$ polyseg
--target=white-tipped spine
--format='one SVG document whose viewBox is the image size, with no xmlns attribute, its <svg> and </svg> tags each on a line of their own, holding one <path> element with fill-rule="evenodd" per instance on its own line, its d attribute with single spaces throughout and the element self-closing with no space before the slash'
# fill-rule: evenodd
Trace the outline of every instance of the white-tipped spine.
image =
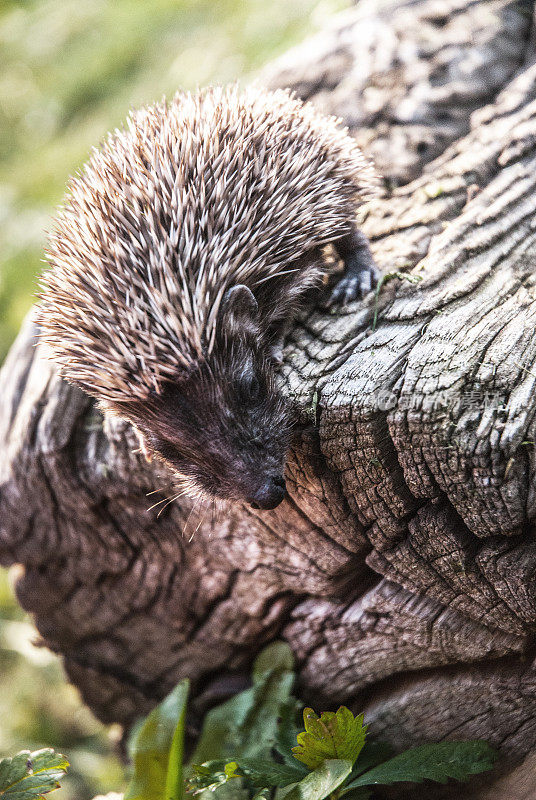
<svg viewBox="0 0 536 800">
<path fill-rule="evenodd" d="M 65 377 L 105 402 L 145 399 L 151 391 L 160 391 L 162 382 L 189 370 L 215 347 L 219 307 L 227 288 L 241 282 L 254 288 L 293 270 L 293 263 L 309 249 L 323 246 L 347 232 L 358 204 L 375 193 L 374 170 L 336 119 L 326 118 L 285 91 L 268 92 L 252 88 L 241 91 L 234 86 L 177 95 L 168 106 L 165 101 L 132 113 L 123 129 L 111 133 L 100 149 L 95 149 L 82 173 L 73 180 L 49 238 L 48 257 L 51 269 L 44 275 L 40 316 L 42 336 Z"/>
</svg>

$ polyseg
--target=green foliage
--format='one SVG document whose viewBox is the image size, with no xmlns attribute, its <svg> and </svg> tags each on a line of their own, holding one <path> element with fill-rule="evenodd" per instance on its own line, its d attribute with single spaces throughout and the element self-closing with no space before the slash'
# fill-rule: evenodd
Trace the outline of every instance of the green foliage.
<svg viewBox="0 0 536 800">
<path fill-rule="evenodd" d="M 189 686 L 188 681 L 182 681 L 148 716 L 143 724 L 136 729 L 131 738 L 129 745 L 134 770 L 132 779 L 125 793 L 124 800 L 182 800 L 184 788 L 183 773 L 183 749 L 187 699 Z"/>
<path fill-rule="evenodd" d="M 295 698 L 291 697 L 288 701 L 281 706 L 278 725 L 276 735 L 275 748 L 286 764 L 295 767 L 296 763 L 294 754 L 292 750 L 298 738 L 300 730 L 296 723 L 297 715 L 302 705 Z"/>
<path fill-rule="evenodd" d="M 344 797 L 348 800 L 367 800 L 373 785 L 429 780 L 444 783 L 450 778 L 462 781 L 477 773 L 492 769 L 496 753 L 484 742 L 451 742 L 423 745 L 393 757 L 389 745 L 366 741 L 367 727 L 363 723 L 363 715 L 355 716 L 345 707 L 318 715 L 308 707 L 303 712 L 305 731 L 298 731 L 295 722 L 298 704 L 291 694 L 293 679 L 291 651 L 286 644 L 278 643 L 266 648 L 254 664 L 252 687 L 211 711 L 206 718 L 200 741 L 190 764 L 185 770 L 188 792 L 207 800 L 215 794 L 218 800 L 333 800 Z M 166 800 L 180 796 L 168 794 Z"/>
<path fill-rule="evenodd" d="M 62 754 L 57 754 L 51 749 L 45 749 L 34 752 L 23 751 L 11 758 L 0 759 L 0 800 L 35 800 L 60 787 L 59 781 L 66 773 L 69 763 Z"/>
<path fill-rule="evenodd" d="M 199 794 L 205 790 L 214 791 L 225 784 L 232 778 L 240 777 L 236 771 L 238 767 L 237 762 L 230 762 L 226 763 L 225 760 L 214 760 L 201 765 L 193 765 L 192 770 L 192 775 L 190 779 L 190 790 L 192 794 Z"/>
<path fill-rule="evenodd" d="M 267 647 L 259 656 L 254 664 L 252 676 L 253 686 L 208 713 L 199 742 L 191 761 L 196 764 L 218 759 L 237 760 L 241 758 L 269 758 L 271 749 L 275 743 L 278 729 L 278 718 L 291 699 L 291 692 L 294 679 L 292 654 L 289 647 L 282 643 L 274 643 Z"/>
<path fill-rule="evenodd" d="M 490 770 L 493 766 L 496 756 L 495 752 L 485 741 L 466 741 L 464 742 L 445 742 L 424 745 L 404 752 L 377 766 L 350 783 L 346 788 L 349 789 L 377 784 L 383 785 L 406 781 L 421 782 L 426 779 L 445 784 L 449 778 L 461 781 L 467 780 L 469 776 Z"/>
<path fill-rule="evenodd" d="M 283 787 L 301 780 L 307 773 L 297 765 L 282 764 L 272 759 L 250 759 L 240 758 L 238 768 L 243 776 L 247 777 L 254 787 L 260 788 L 275 787 Z"/>
<path fill-rule="evenodd" d="M 7 570 L 0 569 L 0 758 L 25 749 L 35 751 L 51 745 L 57 751 L 69 754 L 70 769 L 62 782 L 61 793 L 57 796 L 64 800 L 89 800 L 113 787 L 123 788 L 124 768 L 114 752 L 108 729 L 94 718 L 88 708 L 84 706 L 76 689 L 66 682 L 60 659 L 45 648 L 34 645 L 34 641 L 39 638 L 35 628 L 17 604 L 7 578 Z"/>
<path fill-rule="evenodd" d="M 297 764 L 291 765 L 280 763 L 272 759 L 246 758 L 241 758 L 237 761 L 226 762 L 225 759 L 213 760 L 200 765 L 192 765 L 191 769 L 192 773 L 189 783 L 191 791 L 196 794 L 205 789 L 213 790 L 233 778 L 242 777 L 247 778 L 253 787 L 261 789 L 269 787 L 285 787 L 292 783 L 298 782 L 308 774 L 306 770 L 300 768 Z"/>
<path fill-rule="evenodd" d="M 284 794 L 284 800 L 322 800 L 332 795 L 341 786 L 351 773 L 352 765 L 350 761 L 337 759 L 327 759 L 315 769 L 307 774 L 300 782 L 293 784 L 288 792 Z"/>
<path fill-rule="evenodd" d="M 185 800 L 186 792 L 205 800 L 217 796 L 217 800 L 346 800 L 368 800 L 371 786 L 428 780 L 445 783 L 450 779 L 461 781 L 493 767 L 496 753 L 483 741 L 426 744 L 392 757 L 389 746 L 366 741 L 367 726 L 363 725 L 363 715 L 355 716 L 344 705 L 335 712 L 324 712 L 319 716 L 309 707 L 303 711 L 305 731 L 296 732 L 295 720 L 298 704 L 291 694 L 294 677 L 292 654 L 287 644 L 275 643 L 264 650 L 254 663 L 251 687 L 207 714 L 199 743 L 190 763 L 185 765 L 184 744 L 189 683 L 184 679 L 136 728 L 128 745 L 134 770 L 123 800 Z M 0 800 L 35 800 L 56 788 L 69 765 L 65 758 L 50 749 L 35 752 L 23 751 L 13 758 L 0 760 Z"/>
<path fill-rule="evenodd" d="M 298 746 L 292 748 L 293 755 L 308 767 L 314 769 L 322 765 L 325 760 L 330 758 L 348 760 L 352 767 L 365 743 L 367 726 L 363 726 L 363 715 L 356 717 L 345 707 L 340 707 L 337 712 L 323 712 L 319 718 L 311 708 L 306 708 L 303 713 L 305 731 L 297 735 Z"/>
</svg>

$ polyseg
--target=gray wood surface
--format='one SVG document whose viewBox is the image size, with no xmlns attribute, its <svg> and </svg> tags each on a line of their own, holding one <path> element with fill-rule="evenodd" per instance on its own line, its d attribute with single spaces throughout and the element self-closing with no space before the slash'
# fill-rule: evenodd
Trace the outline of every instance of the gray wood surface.
<svg viewBox="0 0 536 800">
<path fill-rule="evenodd" d="M 485 738 L 501 750 L 504 771 L 529 758 L 511 774 L 481 788 L 481 797 L 535 798 L 536 684 L 535 396 L 536 363 L 536 71 L 532 33 L 532 3 L 501 0 L 431 0 L 404 2 L 363 0 L 314 40 L 306 42 L 266 70 L 262 79 L 268 85 L 286 85 L 345 120 L 385 178 L 384 192 L 360 220 L 381 269 L 419 276 L 417 285 L 395 277 L 384 284 L 377 303 L 354 304 L 336 315 L 310 309 L 293 328 L 286 343 L 283 381 L 303 412 L 288 466 L 289 499 L 271 513 L 238 507 L 217 511 L 182 500 L 150 507 L 173 492 L 169 475 L 140 456 L 132 430 L 118 419 L 103 419 L 89 398 L 60 381 L 34 341 L 33 321 L 27 321 L 0 374 L 0 563 L 19 565 L 18 598 L 34 616 L 45 643 L 63 656 L 68 674 L 99 718 L 129 724 L 187 674 L 193 683 L 192 727 L 215 700 L 242 686 L 256 651 L 279 636 L 289 640 L 298 660 L 301 694 L 319 709 L 343 702 L 365 712 L 376 734 L 400 747 L 443 738 Z"/>
</svg>

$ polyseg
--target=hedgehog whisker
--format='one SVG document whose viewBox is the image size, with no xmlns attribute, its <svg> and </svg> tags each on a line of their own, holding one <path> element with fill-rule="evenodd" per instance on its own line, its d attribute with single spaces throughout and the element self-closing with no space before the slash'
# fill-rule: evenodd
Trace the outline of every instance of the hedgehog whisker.
<svg viewBox="0 0 536 800">
<path fill-rule="evenodd" d="M 202 498 L 198 497 L 195 501 L 189 513 L 185 523 L 183 527 L 182 534 L 183 538 L 184 537 L 187 527 L 191 518 L 193 514 L 198 508 L 201 502 Z"/>
<path fill-rule="evenodd" d="M 146 510 L 149 511 L 153 509 L 157 506 L 166 501 L 170 499 L 169 496 L 163 498 L 153 505 Z M 146 493 L 145 497 L 149 497 L 158 493 L 162 493 L 166 490 L 162 489 L 156 489 Z"/>
<path fill-rule="evenodd" d="M 211 528 L 214 528 L 215 524 L 215 518 L 216 504 L 216 500 L 213 496 L 211 506 Z"/>
<path fill-rule="evenodd" d="M 213 511 L 212 526 L 213 528 L 220 523 L 226 504 L 218 498 L 213 498 Z"/>
<path fill-rule="evenodd" d="M 188 542 L 190 543 L 201 526 L 205 521 L 209 510 L 209 509 L 208 505 L 203 516 L 202 515 L 195 530 L 193 532 L 191 536 L 189 537 Z"/>
<path fill-rule="evenodd" d="M 181 497 L 185 494 L 185 491 L 181 491 L 181 492 L 170 498 L 166 498 L 168 501 L 159 511 L 157 515 L 157 519 L 158 519 L 164 510 L 173 502 Z M 159 503 L 157 503 L 153 508 L 157 505 L 159 505 Z"/>
<path fill-rule="evenodd" d="M 152 510 L 163 503 L 170 500 L 170 499 L 169 495 L 168 497 L 165 497 L 157 502 L 147 509 L 147 511 L 151 511 Z"/>
</svg>

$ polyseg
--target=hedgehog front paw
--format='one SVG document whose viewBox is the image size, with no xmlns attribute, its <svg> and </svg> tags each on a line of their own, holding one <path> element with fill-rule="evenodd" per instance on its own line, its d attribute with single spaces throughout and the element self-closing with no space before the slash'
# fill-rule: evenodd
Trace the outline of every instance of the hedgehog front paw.
<svg viewBox="0 0 536 800">
<path fill-rule="evenodd" d="M 328 307 L 339 305 L 346 305 L 355 300 L 363 298 L 377 286 L 379 279 L 379 273 L 377 269 L 374 265 L 361 266 L 357 268 L 353 265 L 347 264 L 347 272 L 335 285 L 327 302 Z"/>
</svg>

